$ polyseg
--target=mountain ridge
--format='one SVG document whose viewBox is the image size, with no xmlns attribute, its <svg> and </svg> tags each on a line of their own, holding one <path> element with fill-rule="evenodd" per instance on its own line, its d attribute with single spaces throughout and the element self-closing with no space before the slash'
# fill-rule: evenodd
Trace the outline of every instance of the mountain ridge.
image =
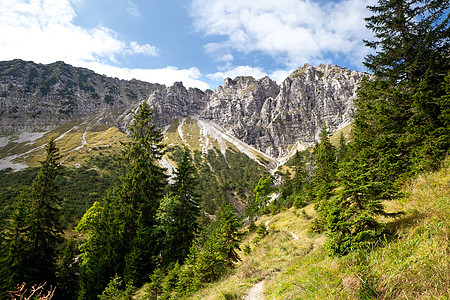
<svg viewBox="0 0 450 300">
<path fill-rule="evenodd" d="M 70 123 L 83 124 L 87 122 L 93 127 L 107 128 L 114 126 L 125 132 L 133 116 L 133 112 L 139 104 L 145 101 L 153 108 L 154 122 L 163 129 L 175 121 L 191 117 L 220 128 L 225 133 L 260 151 L 270 158 L 279 159 L 289 154 L 293 148 L 301 150 L 316 143 L 321 125 L 326 123 L 330 130 L 334 131 L 350 123 L 354 110 L 353 103 L 359 83 L 367 74 L 332 65 L 319 65 L 315 67 L 307 64 L 297 69 L 279 85 L 268 77 L 257 79 L 250 76 L 239 76 L 234 79 L 228 78 L 214 90 L 204 90 L 184 87 L 181 82 L 175 82 L 171 87 L 137 80 L 122 80 L 101 75 L 87 69 L 74 67 L 63 62 L 57 62 L 45 65 L 17 60 L 0 62 L 0 136 L 4 141 L 8 135 L 29 132 L 50 131 Z"/>
</svg>

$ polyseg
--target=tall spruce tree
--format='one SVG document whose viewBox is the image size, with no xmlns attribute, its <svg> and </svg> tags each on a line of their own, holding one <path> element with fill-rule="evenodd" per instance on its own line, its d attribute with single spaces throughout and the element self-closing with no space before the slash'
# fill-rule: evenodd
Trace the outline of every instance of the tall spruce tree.
<svg viewBox="0 0 450 300">
<path fill-rule="evenodd" d="M 161 237 L 158 233 L 157 226 L 156 213 L 167 187 L 167 176 L 164 169 L 158 162 L 164 154 L 163 134 L 152 122 L 153 115 L 149 105 L 145 102 L 139 107 L 139 111 L 129 128 L 131 141 L 125 144 L 122 154 L 122 161 L 127 169 L 126 173 L 121 179 L 121 184 L 116 188 L 117 198 L 116 208 L 123 210 L 120 215 L 120 220 L 124 227 L 124 235 L 131 242 L 127 246 L 127 252 L 123 277 L 127 284 L 131 279 L 136 284 L 142 283 L 152 272 L 161 250 Z"/>
<path fill-rule="evenodd" d="M 5 276 L 2 288 L 11 288 L 17 284 L 24 282 L 31 285 L 44 283 L 55 286 L 56 282 L 56 269 L 57 249 L 63 239 L 60 221 L 60 209 L 61 199 L 58 195 L 58 188 L 54 182 L 60 170 L 59 158 L 60 159 L 59 151 L 53 138 L 51 138 L 45 148 L 46 152 L 44 161 L 40 161 L 41 167 L 30 188 L 22 191 L 13 205 L 13 212 L 8 223 L 5 245 L 5 255 L 2 259 L 2 276 Z"/>
<path fill-rule="evenodd" d="M 197 189 L 198 184 L 197 177 L 197 173 L 189 150 L 186 146 L 179 162 L 173 178 L 174 182 L 170 187 L 172 194 L 165 196 L 161 203 L 157 215 L 160 227 L 164 233 L 163 262 L 165 264 L 178 261 L 181 263 L 187 256 L 195 236 L 198 231 L 199 224 L 200 208 L 199 204 L 200 198 Z"/>
<path fill-rule="evenodd" d="M 402 83 L 415 84 L 423 80 L 427 74 L 443 67 L 448 69 L 449 39 L 449 20 L 448 9 L 450 5 L 449 0 L 379 0 L 377 5 L 367 7 L 374 14 L 365 19 L 368 27 L 376 37 L 376 41 L 365 41 L 367 46 L 377 51 L 367 56 L 364 65 L 379 78 L 386 79 L 395 84 Z"/>
<path fill-rule="evenodd" d="M 320 141 L 317 145 L 315 149 L 315 165 L 313 174 L 314 190 L 317 201 L 320 202 L 323 200 L 326 200 L 330 197 L 333 187 L 337 170 L 336 155 L 336 149 L 331 143 L 329 139 L 329 133 L 327 129 L 326 124 L 324 124 L 321 129 L 319 135 Z"/>
<path fill-rule="evenodd" d="M 341 187 L 338 196 L 333 198 L 331 209 L 327 215 L 326 224 L 329 236 L 327 246 L 330 254 L 344 254 L 374 241 L 384 232 L 383 227 L 375 220 L 378 215 L 393 216 L 397 214 L 385 214 L 382 202 L 397 197 L 399 184 L 414 173 L 423 169 L 438 166 L 440 161 L 448 152 L 450 144 L 450 133 L 448 125 L 448 92 L 445 88 L 445 80 L 449 73 L 449 2 L 445 0 L 379 0 L 378 5 L 368 7 L 375 14 L 366 19 L 368 28 L 373 31 L 377 39 L 373 41 L 366 41 L 367 46 L 374 48 L 376 52 L 366 58 L 365 66 L 376 76 L 362 82 L 355 104 L 357 111 L 354 117 L 354 138 L 351 146 L 352 158 L 343 164 L 338 176 Z"/>
<path fill-rule="evenodd" d="M 25 234 L 25 230 L 29 211 L 30 200 L 29 189 L 24 189 L 17 197 L 12 206 L 13 210 L 9 218 L 2 229 L 2 238 L 0 252 L 0 298 L 6 298 L 7 292 L 13 288 L 17 283 L 29 280 L 27 268 L 26 255 L 27 250 L 29 247 L 29 242 Z"/>
<path fill-rule="evenodd" d="M 348 159 L 349 151 L 343 132 L 340 133 L 339 141 L 339 145 L 336 152 L 336 159 L 338 164 L 340 164 L 347 160 Z"/>
<path fill-rule="evenodd" d="M 313 230 L 320 232 L 324 230 L 325 224 L 324 226 L 326 215 L 327 215 L 333 190 L 335 186 L 335 182 L 337 170 L 336 155 L 336 150 L 329 140 L 329 133 L 325 123 L 319 133 L 320 141 L 316 146 L 314 150 L 315 158 L 315 164 L 313 174 L 313 191 L 315 198 L 315 208 L 318 213 L 318 217 L 313 224 Z"/>
<path fill-rule="evenodd" d="M 448 12 L 450 5 L 449 0 L 379 0 L 378 5 L 368 7 L 375 14 L 366 19 L 368 28 L 373 31 L 377 39 L 373 41 L 366 41 L 366 45 L 375 49 L 377 53 L 367 56 L 365 66 L 376 75 L 375 79 L 364 83 L 361 90 L 361 95 L 356 103 L 358 110 L 356 118 L 364 126 L 374 126 L 362 137 L 372 143 L 373 138 L 377 142 L 381 152 L 390 148 L 398 149 L 396 154 L 403 162 L 403 170 L 415 172 L 432 167 L 437 167 L 442 158 L 447 154 L 450 146 L 450 129 L 448 125 L 448 117 L 445 113 L 449 106 L 445 98 L 449 94 L 446 90 L 446 79 L 450 74 L 450 18 Z M 385 138 L 386 142 L 380 141 Z M 377 138 L 382 133 L 381 138 Z"/>
<path fill-rule="evenodd" d="M 225 203 L 220 209 L 218 213 L 218 222 L 216 221 L 218 226 L 207 238 L 205 242 L 201 246 L 201 250 L 197 252 L 196 245 L 191 248 L 191 252 L 188 259 L 188 263 L 194 263 L 194 271 L 193 278 L 189 279 L 194 282 L 198 281 L 202 283 L 209 282 L 216 280 L 227 270 L 233 267 L 234 263 L 240 260 L 238 253 L 241 234 L 239 231 L 242 225 L 242 220 L 237 216 L 235 207 L 229 203 Z"/>
<path fill-rule="evenodd" d="M 49 284 L 55 283 L 55 279 L 57 247 L 62 240 L 62 232 L 60 220 L 60 211 L 61 199 L 58 195 L 58 189 L 55 180 L 60 171 L 59 159 L 61 158 L 54 139 L 51 139 L 46 146 L 46 158 L 41 164 L 41 168 L 33 182 L 31 189 L 31 203 L 26 230 L 30 236 L 31 248 L 28 254 L 29 258 L 35 272 L 34 282 L 46 282 Z"/>
<path fill-rule="evenodd" d="M 125 144 L 121 160 L 126 169 L 126 174 L 120 178 L 121 182 L 104 199 L 102 204 L 96 203 L 87 211 L 78 225 L 77 230 L 88 235 L 87 239 L 80 247 L 82 261 L 79 299 L 94 299 L 105 287 L 111 277 L 117 275 L 123 278 L 126 283 L 141 284 L 152 272 L 161 250 L 161 236 L 157 228 L 156 213 L 167 186 L 167 177 L 164 169 L 157 163 L 164 153 L 163 135 L 152 122 L 152 113 L 150 108 L 145 102 L 139 107 L 133 123 L 129 127 L 130 133 L 130 142 Z"/>
<path fill-rule="evenodd" d="M 295 193 L 299 193 L 303 192 L 303 188 L 306 182 L 306 181 L 308 174 L 306 169 L 306 165 L 304 156 L 299 153 L 299 151 L 296 151 L 296 153 L 294 157 L 294 175 L 292 181 L 293 186 L 294 190 Z"/>
</svg>

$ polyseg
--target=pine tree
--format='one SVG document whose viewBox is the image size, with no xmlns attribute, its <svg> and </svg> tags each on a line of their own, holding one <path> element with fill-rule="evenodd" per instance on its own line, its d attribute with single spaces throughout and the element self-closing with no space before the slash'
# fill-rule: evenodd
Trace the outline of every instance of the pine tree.
<svg viewBox="0 0 450 300">
<path fill-rule="evenodd" d="M 187 256 L 193 240 L 199 228 L 199 221 L 200 211 L 199 202 L 200 198 L 197 191 L 198 182 L 197 179 L 197 171 L 193 163 L 189 149 L 185 148 L 183 154 L 178 163 L 178 167 L 174 174 L 173 183 L 170 187 L 171 194 L 164 197 L 161 202 L 157 214 L 158 226 L 164 234 L 162 252 L 162 262 L 164 266 L 177 261 L 182 262 Z"/>
<path fill-rule="evenodd" d="M 234 263 L 240 260 L 236 250 L 239 250 L 239 244 L 241 236 L 239 230 L 242 225 L 242 221 L 236 214 L 235 208 L 230 204 L 224 204 L 220 209 L 218 216 L 218 223 L 219 227 L 212 233 L 202 245 L 195 245 L 191 248 L 191 252 L 188 259 L 190 263 L 194 263 L 194 277 L 191 282 L 191 285 L 198 286 L 198 282 L 203 283 L 210 282 L 218 279 L 227 270 L 233 267 Z M 201 248 L 201 251 L 198 252 L 196 248 Z M 186 281 L 184 284 L 187 285 Z"/>
<path fill-rule="evenodd" d="M 120 277 L 116 275 L 112 278 L 108 285 L 102 293 L 102 294 L 98 295 L 98 299 L 101 300 L 132 300 L 133 298 L 133 294 L 134 294 L 136 290 L 131 284 L 127 284 L 123 287 L 124 285 Z"/>
<path fill-rule="evenodd" d="M 122 153 L 122 161 L 127 170 L 125 176 L 121 177 L 121 183 L 116 189 L 116 196 L 114 206 L 120 213 L 117 220 L 123 227 L 123 238 L 127 240 L 125 244 L 127 255 L 123 278 L 127 283 L 131 280 L 138 284 L 147 279 L 155 265 L 155 259 L 159 255 L 161 243 L 161 237 L 155 229 L 157 225 L 156 213 L 167 186 L 167 176 L 164 169 L 160 166 L 158 161 L 162 158 L 165 146 L 162 142 L 163 136 L 161 132 L 152 121 L 152 112 L 149 106 L 145 102 L 139 107 L 139 111 L 135 118 L 133 124 L 129 127 L 131 141 L 124 145 L 124 149 Z M 133 274 L 130 278 L 129 274 Z"/>
<path fill-rule="evenodd" d="M 88 239 L 80 246 L 82 262 L 81 267 L 81 289 L 79 298 L 92 299 L 104 289 L 108 279 L 116 274 L 125 280 L 127 284 L 131 282 L 138 285 L 145 281 L 152 272 L 160 254 L 162 243 L 162 237 L 157 227 L 156 213 L 167 186 L 167 177 L 164 169 L 158 163 L 164 152 L 163 135 L 152 122 L 152 112 L 148 105 L 144 102 L 139 108 L 133 123 L 129 127 L 130 133 L 130 142 L 124 144 L 121 160 L 126 169 L 125 175 L 120 178 L 120 183 L 104 200 L 102 204 L 95 203 L 93 207 L 87 211 L 78 225 L 77 231 L 88 234 Z"/>
<path fill-rule="evenodd" d="M 379 0 L 377 5 L 367 7 L 374 14 L 366 19 L 367 27 L 375 33 L 376 41 L 365 41 L 367 46 L 376 50 L 376 54 L 367 55 L 364 65 L 379 78 L 386 79 L 395 84 L 406 82 L 413 85 L 424 79 L 426 74 L 442 67 L 448 68 L 449 40 L 449 20 L 448 9 L 450 5 L 449 0 Z"/>
<path fill-rule="evenodd" d="M 329 135 L 326 125 L 324 124 L 319 135 L 320 141 L 317 145 L 315 149 L 315 165 L 313 175 L 313 180 L 316 199 L 320 202 L 320 201 L 328 199 L 330 197 L 334 182 L 337 170 L 336 155 L 336 149 L 331 143 L 328 137 Z"/>
<path fill-rule="evenodd" d="M 337 149 L 336 154 L 337 163 L 340 164 L 342 163 L 348 159 L 349 151 L 349 150 L 344 137 L 344 135 L 341 131 L 339 139 L 339 145 Z"/>
<path fill-rule="evenodd" d="M 294 175 L 292 180 L 292 184 L 294 188 L 294 192 L 293 203 L 297 208 L 303 207 L 309 203 L 313 200 L 311 184 L 311 177 L 307 169 L 306 162 L 308 156 L 303 153 L 302 155 L 297 151 L 294 157 Z"/>
<path fill-rule="evenodd" d="M 68 239 L 64 245 L 61 256 L 60 262 L 58 263 L 57 276 L 57 291 L 56 295 L 58 299 L 77 299 L 78 279 L 78 275 L 80 271 L 79 266 L 78 260 L 76 259 L 78 255 L 77 246 L 77 242 L 73 239 Z"/>
<path fill-rule="evenodd" d="M 53 137 L 45 147 L 46 153 L 45 160 L 41 162 L 41 167 L 30 188 L 22 191 L 14 203 L 13 210 L 7 230 L 9 232 L 5 242 L 6 255 L 2 260 L 2 272 L 6 278 L 2 288 L 11 288 L 17 284 L 24 282 L 31 285 L 46 283 L 55 287 L 56 279 L 56 267 L 57 249 L 62 241 L 60 218 L 60 205 L 61 201 L 55 181 L 60 169 L 59 161 L 60 156 Z"/>
<path fill-rule="evenodd" d="M 315 163 L 313 175 L 313 191 L 315 198 L 315 208 L 318 213 L 318 217 L 313 224 L 313 230 L 319 232 L 323 230 L 325 226 L 325 220 L 330 204 L 330 200 L 333 194 L 333 190 L 335 186 L 335 182 L 337 170 L 336 155 L 336 149 L 331 143 L 328 137 L 329 135 L 326 125 L 324 124 L 319 135 L 320 141 L 314 150 L 315 156 Z"/>
<path fill-rule="evenodd" d="M 2 237 L 3 239 L 0 251 L 1 256 L 0 259 L 0 298 L 6 298 L 7 292 L 13 288 L 17 283 L 29 280 L 28 273 L 26 269 L 26 253 L 29 248 L 29 242 L 26 238 L 25 231 L 29 210 L 30 200 L 29 189 L 23 189 L 18 196 L 12 206 L 13 211 L 2 232 Z"/>
<path fill-rule="evenodd" d="M 389 178 L 389 171 L 385 169 L 383 165 L 372 165 L 370 159 L 373 155 L 370 149 L 362 149 L 353 159 L 346 163 L 342 164 L 338 176 L 340 187 L 338 194 L 330 199 L 325 218 L 325 226 L 327 230 L 328 239 L 325 244 L 330 255 L 344 255 L 354 250 L 366 247 L 376 241 L 382 234 L 387 233 L 381 224 L 376 221 L 377 216 L 393 217 L 399 215 L 399 213 L 385 213 L 382 201 L 396 199 L 399 195 L 398 190 Z"/>
<path fill-rule="evenodd" d="M 325 219 L 329 237 L 327 246 L 330 253 L 340 255 L 374 242 L 385 230 L 376 220 L 377 215 L 395 216 L 384 211 L 382 201 L 394 199 L 399 196 L 399 185 L 412 174 L 426 168 L 438 166 L 441 159 L 448 153 L 450 136 L 446 112 L 449 106 L 446 101 L 445 78 L 449 73 L 449 19 L 448 14 L 449 2 L 445 0 L 379 0 L 377 6 L 368 7 L 375 14 L 366 19 L 368 28 L 374 31 L 377 40 L 365 44 L 375 49 L 377 53 L 367 56 L 365 66 L 374 72 L 375 77 L 362 82 L 355 104 L 357 111 L 354 117 L 354 138 L 351 144 L 352 157 L 349 161 L 342 164 L 338 176 L 341 187 L 337 196 L 332 198 L 332 204 Z"/>
<path fill-rule="evenodd" d="M 230 204 L 225 204 L 221 209 L 219 222 L 220 226 L 219 233 L 221 249 L 219 250 L 225 255 L 225 266 L 230 267 L 236 262 L 240 260 L 240 259 L 236 251 L 240 249 L 239 246 L 241 235 L 239 231 L 242 225 L 241 219 L 237 216 L 235 208 Z"/>
<path fill-rule="evenodd" d="M 450 32 L 448 11 L 450 4 L 447 0 L 380 0 L 377 6 L 368 7 L 375 14 L 366 19 L 368 28 L 374 32 L 377 41 L 366 41 L 366 45 L 375 49 L 377 53 L 367 56 L 365 66 L 376 75 L 374 80 L 364 82 L 360 91 L 360 96 L 355 104 L 358 109 L 356 117 L 362 126 L 369 126 L 367 132 L 362 127 L 361 131 L 365 134 L 364 138 L 382 152 L 390 148 L 398 149 L 395 154 L 404 162 L 402 168 L 405 171 L 417 172 L 428 168 L 435 168 L 447 153 L 450 146 L 450 130 L 445 121 L 448 117 L 445 113 L 449 103 L 444 100 L 447 94 L 445 80 L 450 71 Z"/>
<path fill-rule="evenodd" d="M 46 147 L 46 159 L 41 164 L 41 168 L 33 182 L 31 189 L 31 203 L 26 230 L 31 243 L 31 248 L 28 254 L 29 262 L 34 272 L 34 279 L 28 284 L 48 282 L 46 284 L 55 284 L 55 279 L 57 247 L 62 240 L 62 233 L 60 221 L 60 211 L 61 199 L 58 195 L 58 188 L 55 183 L 55 180 L 60 171 L 60 165 L 58 161 L 61 157 L 55 143 L 55 139 L 51 139 Z"/>
<path fill-rule="evenodd" d="M 291 173 L 290 173 L 288 169 L 285 174 L 281 174 L 283 179 L 283 183 L 282 184 L 279 188 L 280 192 L 280 198 L 285 200 L 289 197 L 294 193 L 294 185 Z"/>
</svg>

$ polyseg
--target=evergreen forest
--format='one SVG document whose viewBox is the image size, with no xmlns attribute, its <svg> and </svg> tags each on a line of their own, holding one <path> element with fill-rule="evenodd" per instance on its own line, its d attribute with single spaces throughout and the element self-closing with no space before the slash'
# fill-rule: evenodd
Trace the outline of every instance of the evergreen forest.
<svg viewBox="0 0 450 300">
<path fill-rule="evenodd" d="M 372 15 L 366 19 L 366 25 L 374 34 L 375 40 L 364 43 L 373 50 L 363 63 L 371 73 L 359 87 L 351 137 L 340 136 L 338 145 L 332 145 L 327 125 L 323 124 L 319 135 L 320 141 L 312 148 L 296 153 L 276 175 L 283 180 L 280 184 L 261 165 L 230 149 L 223 155 L 217 148 L 205 154 L 178 146 L 166 147 L 162 132 L 152 122 L 152 109 L 145 102 L 135 111 L 128 142 L 123 142 L 121 155 L 95 156 L 83 167 L 75 169 L 62 166 L 56 141 L 50 138 L 40 167 L 14 173 L 9 170 L 0 171 L 0 203 L 3 208 L 0 214 L 0 299 L 105 299 L 185 299 L 231 273 L 244 254 L 251 255 L 251 245 L 242 243 L 246 235 L 256 234 L 260 242 L 271 228 L 256 222 L 265 215 L 280 216 L 292 207 L 302 212 L 302 217 L 309 220 L 308 234 L 325 237 L 323 248 L 326 256 L 336 258 L 354 257 L 361 266 L 377 249 L 393 245 L 398 237 L 394 223 L 407 222 L 404 211 L 387 209 L 388 202 L 408 198 L 403 188 L 426 172 L 439 172 L 448 161 L 450 145 L 450 69 L 449 1 L 445 0 L 379 0 L 376 5 L 368 7 Z M 394 299 L 401 296 L 394 291 L 383 298 L 380 291 L 372 286 L 368 276 L 363 282 L 363 287 L 349 283 L 349 299 Z M 171 178 L 158 162 L 166 154 L 178 166 Z M 450 297 L 447 283 L 429 298 Z M 438 223 L 449 235 L 450 224 L 448 219 Z M 237 299 L 241 296 L 223 292 L 220 296 L 224 299 Z M 445 198 L 442 211 L 448 215 L 449 198 Z M 448 278 L 448 270 L 438 274 L 444 283 Z M 314 215 L 305 212 L 305 207 L 313 207 Z M 240 199 L 240 203 L 235 203 L 229 199 Z M 448 258 L 441 263 L 448 266 Z"/>
</svg>

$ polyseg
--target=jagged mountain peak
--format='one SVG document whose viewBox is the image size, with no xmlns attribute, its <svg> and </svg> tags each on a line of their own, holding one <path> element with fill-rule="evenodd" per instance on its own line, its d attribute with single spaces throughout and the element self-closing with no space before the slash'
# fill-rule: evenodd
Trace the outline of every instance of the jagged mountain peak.
<svg viewBox="0 0 450 300">
<path fill-rule="evenodd" d="M 333 65 L 323 64 L 317 66 L 305 65 L 297 69 L 279 85 L 268 77 L 257 79 L 250 76 L 239 76 L 234 79 L 228 78 L 224 80 L 224 84 L 213 90 L 202 91 L 194 88 L 185 88 L 181 81 L 169 86 L 149 83 L 137 80 L 121 80 L 96 74 L 92 71 L 81 68 L 76 68 L 62 62 L 45 65 L 17 60 L 7 62 L 0 62 L 0 134 L 19 132 L 33 132 L 43 130 L 50 130 L 71 122 L 85 122 L 93 118 L 105 120 L 125 132 L 131 118 L 130 112 L 143 101 L 147 101 L 153 109 L 155 122 L 162 128 L 171 125 L 175 120 L 190 117 L 217 124 L 228 134 L 274 158 L 286 155 L 292 147 L 299 144 L 307 146 L 317 141 L 317 136 L 321 126 L 326 123 L 331 130 L 335 130 L 351 122 L 354 110 L 353 103 L 360 81 L 366 74 Z"/>
</svg>

